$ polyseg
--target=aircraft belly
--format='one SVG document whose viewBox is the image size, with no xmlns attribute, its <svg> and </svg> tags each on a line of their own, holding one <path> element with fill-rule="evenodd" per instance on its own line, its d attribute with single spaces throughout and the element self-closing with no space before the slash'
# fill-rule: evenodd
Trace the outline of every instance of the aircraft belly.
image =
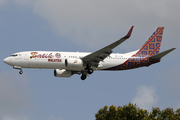
<svg viewBox="0 0 180 120">
<path fill-rule="evenodd" d="M 83 71 L 84 69 L 84 67 L 69 67 L 64 69 L 66 69 L 66 70 L 79 71 Z"/>
<path fill-rule="evenodd" d="M 119 65 L 123 64 L 125 61 L 126 60 L 122 60 L 116 59 L 118 60 L 108 60 L 104 62 L 100 62 L 101 66 L 97 68 L 99 69 L 97 70 L 101 70 L 113 67 Z"/>
</svg>

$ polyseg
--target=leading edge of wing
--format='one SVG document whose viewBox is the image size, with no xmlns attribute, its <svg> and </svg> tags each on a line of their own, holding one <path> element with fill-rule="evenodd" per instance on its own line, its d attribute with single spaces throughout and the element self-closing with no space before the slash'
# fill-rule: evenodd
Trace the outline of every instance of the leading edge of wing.
<svg viewBox="0 0 180 120">
<path fill-rule="evenodd" d="M 134 26 L 132 26 L 126 35 L 120 39 L 109 45 L 105 47 L 104 48 L 109 47 L 111 49 L 113 49 L 119 45 L 123 42 L 130 37 L 133 30 Z M 102 48 L 102 49 L 103 49 L 103 48 Z"/>
<path fill-rule="evenodd" d="M 102 54 L 105 53 L 106 54 L 102 59 L 101 57 L 102 60 L 101 61 L 106 58 L 106 57 L 112 53 L 112 49 L 113 49 L 123 42 L 130 37 L 133 30 L 133 27 L 135 26 L 132 26 L 126 35 L 120 39 L 109 45 L 101 49 L 86 56 L 81 59 L 84 61 L 92 61 L 96 58 L 100 56 L 102 57 Z"/>
</svg>

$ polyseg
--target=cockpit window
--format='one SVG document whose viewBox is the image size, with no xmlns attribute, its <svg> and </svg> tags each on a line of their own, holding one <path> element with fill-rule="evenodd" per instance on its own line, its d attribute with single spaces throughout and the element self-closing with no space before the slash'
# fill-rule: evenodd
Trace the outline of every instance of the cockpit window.
<svg viewBox="0 0 180 120">
<path fill-rule="evenodd" d="M 9 56 L 15 57 L 19 55 L 16 54 L 14 54 L 12 55 Z"/>
</svg>

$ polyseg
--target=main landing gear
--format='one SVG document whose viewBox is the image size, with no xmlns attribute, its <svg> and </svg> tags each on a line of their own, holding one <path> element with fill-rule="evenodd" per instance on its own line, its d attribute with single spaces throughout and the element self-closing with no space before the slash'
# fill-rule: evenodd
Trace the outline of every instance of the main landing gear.
<svg viewBox="0 0 180 120">
<path fill-rule="evenodd" d="M 95 71 L 91 68 L 89 68 L 87 72 L 89 74 L 91 74 Z"/>
<path fill-rule="evenodd" d="M 82 73 L 81 80 L 85 80 L 87 77 L 84 73 L 83 75 Z"/>
<path fill-rule="evenodd" d="M 83 72 L 81 78 L 81 80 L 85 80 L 86 79 L 88 74 L 91 74 L 95 71 L 91 68 L 87 68 L 84 70 L 87 70 Z"/>
</svg>

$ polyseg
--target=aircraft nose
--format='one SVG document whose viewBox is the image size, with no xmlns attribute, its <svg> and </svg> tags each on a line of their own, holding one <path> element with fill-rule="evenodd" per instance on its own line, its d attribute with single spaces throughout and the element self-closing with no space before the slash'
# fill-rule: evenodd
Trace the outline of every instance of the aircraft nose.
<svg viewBox="0 0 180 120">
<path fill-rule="evenodd" d="M 9 60 L 10 59 L 6 58 L 2 61 L 7 64 L 8 64 Z"/>
</svg>

